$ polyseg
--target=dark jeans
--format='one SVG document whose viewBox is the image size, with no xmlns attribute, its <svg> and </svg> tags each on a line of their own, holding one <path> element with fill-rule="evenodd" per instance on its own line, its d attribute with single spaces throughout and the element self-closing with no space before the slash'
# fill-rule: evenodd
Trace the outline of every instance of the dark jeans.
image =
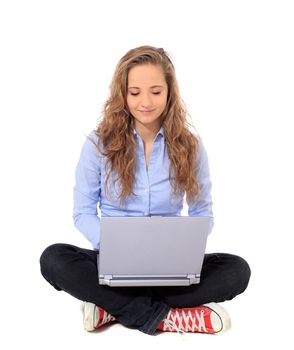
<svg viewBox="0 0 294 350">
<path fill-rule="evenodd" d="M 97 259 L 97 252 L 66 244 L 54 244 L 45 249 L 40 258 L 41 272 L 45 279 L 58 290 L 62 290 L 83 301 L 91 302 L 99 306 L 115 317 L 124 326 L 137 329 L 148 334 L 154 334 L 161 321 L 165 318 L 170 308 L 178 308 L 196 306 L 211 302 L 222 302 L 233 298 L 244 291 L 248 284 L 250 276 L 250 268 L 246 261 L 240 257 L 230 254 L 218 253 L 205 255 L 202 270 L 200 284 L 181 287 L 111 287 L 98 284 Z"/>
</svg>

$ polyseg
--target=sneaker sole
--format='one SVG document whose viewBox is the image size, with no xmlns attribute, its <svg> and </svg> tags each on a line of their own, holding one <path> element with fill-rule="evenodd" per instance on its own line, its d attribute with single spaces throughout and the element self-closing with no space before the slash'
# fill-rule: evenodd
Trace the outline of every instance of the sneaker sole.
<svg viewBox="0 0 294 350">
<path fill-rule="evenodd" d="M 94 321 L 95 305 L 91 303 L 87 302 L 84 303 L 84 308 L 83 312 L 84 314 L 83 321 L 84 329 L 89 332 L 95 330 L 94 325 Z"/>
<path fill-rule="evenodd" d="M 228 313 L 223 307 L 216 303 L 212 303 L 202 305 L 209 308 L 213 311 L 218 315 L 220 319 L 222 324 L 222 328 L 218 331 L 212 334 L 218 335 L 223 333 L 227 331 L 231 328 L 231 321 L 230 317 Z"/>
</svg>

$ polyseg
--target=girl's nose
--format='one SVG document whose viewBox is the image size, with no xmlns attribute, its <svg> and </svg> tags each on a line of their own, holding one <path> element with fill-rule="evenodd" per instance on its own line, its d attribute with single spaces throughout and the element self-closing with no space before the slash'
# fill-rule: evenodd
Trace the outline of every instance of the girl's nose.
<svg viewBox="0 0 294 350">
<path fill-rule="evenodd" d="M 143 96 L 142 94 L 141 105 L 142 107 L 148 109 L 148 106 L 149 108 L 152 104 L 151 99 L 149 95 L 150 94 L 144 94 Z"/>
</svg>

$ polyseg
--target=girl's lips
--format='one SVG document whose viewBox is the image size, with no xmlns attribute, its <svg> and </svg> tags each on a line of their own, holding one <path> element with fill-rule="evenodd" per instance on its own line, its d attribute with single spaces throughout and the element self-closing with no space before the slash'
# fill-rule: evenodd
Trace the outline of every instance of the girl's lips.
<svg viewBox="0 0 294 350">
<path fill-rule="evenodd" d="M 153 112 L 154 110 L 155 109 L 151 110 L 139 110 L 139 112 L 148 114 L 149 113 Z"/>
</svg>

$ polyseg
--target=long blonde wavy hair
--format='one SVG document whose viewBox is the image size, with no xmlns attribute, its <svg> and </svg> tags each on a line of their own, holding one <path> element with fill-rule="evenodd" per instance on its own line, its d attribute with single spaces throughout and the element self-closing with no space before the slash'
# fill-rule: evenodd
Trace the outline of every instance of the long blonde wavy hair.
<svg viewBox="0 0 294 350">
<path fill-rule="evenodd" d="M 198 138 L 188 127 L 193 125 L 187 121 L 188 114 L 180 95 L 174 67 L 168 55 L 163 49 L 150 46 L 141 46 L 128 51 L 117 64 L 110 87 L 110 95 L 105 104 L 103 110 L 102 117 L 95 131 L 99 141 L 97 147 L 107 159 L 105 166 L 108 170 L 105 183 L 105 191 L 108 192 L 107 187 L 110 173 L 114 173 L 120 184 L 121 192 L 118 196 L 122 205 L 128 196 L 136 195 L 132 189 L 135 182 L 135 175 L 137 143 L 134 133 L 134 119 L 127 108 L 127 101 L 128 73 L 135 65 L 153 64 L 161 67 L 168 87 L 168 93 L 166 107 L 161 116 L 161 125 L 164 130 L 164 136 L 170 162 L 169 178 L 175 194 L 185 195 L 188 203 L 196 201 L 200 192 L 197 176 L 197 159 L 199 144 Z"/>
</svg>

